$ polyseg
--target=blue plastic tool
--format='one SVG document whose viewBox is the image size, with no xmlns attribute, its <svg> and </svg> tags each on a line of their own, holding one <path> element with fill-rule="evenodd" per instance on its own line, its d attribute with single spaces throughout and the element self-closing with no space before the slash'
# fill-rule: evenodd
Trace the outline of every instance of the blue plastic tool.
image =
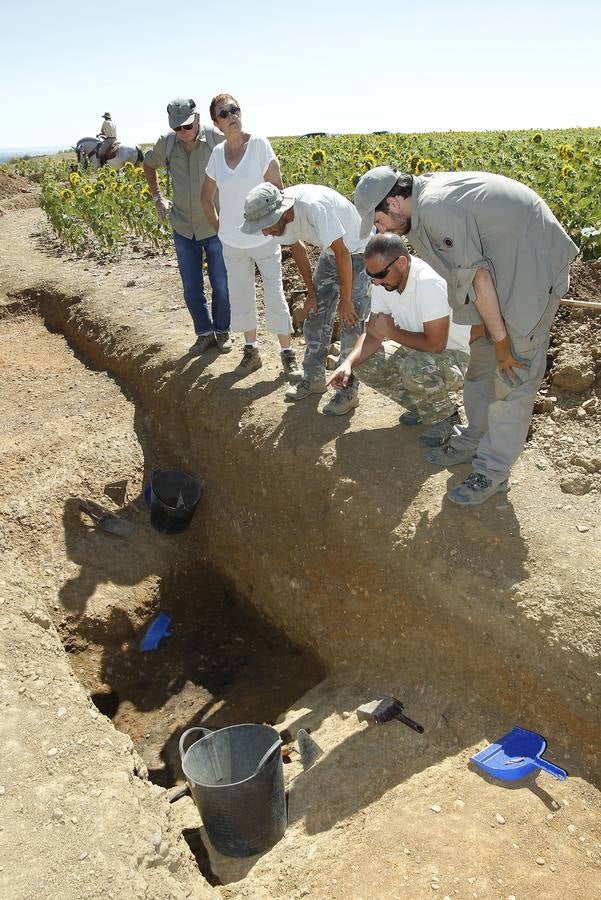
<svg viewBox="0 0 601 900">
<path fill-rule="evenodd" d="M 151 485 L 149 484 L 144 487 L 143 491 L 143 495 L 145 503 L 149 511 L 151 508 Z"/>
<path fill-rule="evenodd" d="M 516 726 L 512 730 L 474 756 L 469 759 L 492 776 L 502 780 L 513 781 L 524 777 L 537 769 L 542 769 L 558 779 L 564 781 L 567 777 L 567 772 L 544 759 L 542 755 L 548 745 L 546 741 L 541 735 Z"/>
<path fill-rule="evenodd" d="M 157 617 L 149 626 L 140 644 L 140 650 L 143 652 L 156 650 L 159 644 L 162 640 L 170 635 L 169 629 L 172 619 L 168 614 L 160 612 Z"/>
</svg>

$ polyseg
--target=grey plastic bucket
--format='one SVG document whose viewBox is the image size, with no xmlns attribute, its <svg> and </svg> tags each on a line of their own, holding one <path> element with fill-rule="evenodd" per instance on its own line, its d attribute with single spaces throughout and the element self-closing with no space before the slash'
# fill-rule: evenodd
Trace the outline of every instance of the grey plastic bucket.
<svg viewBox="0 0 601 900">
<path fill-rule="evenodd" d="M 184 531 L 191 522 L 194 512 L 202 494 L 202 487 L 191 475 L 173 470 L 158 470 L 152 472 L 150 481 L 151 489 L 150 516 L 151 523 L 155 529 L 166 534 L 174 534 Z"/>
<path fill-rule="evenodd" d="M 190 728 L 181 735 L 179 746 L 182 768 L 211 843 L 220 854 L 232 857 L 245 857 L 264 852 L 280 840 L 287 826 L 287 819 L 280 737 L 276 730 L 267 725 L 243 724 L 228 727 L 212 732 L 205 728 Z M 194 733 L 203 736 L 185 749 L 187 738 Z"/>
</svg>

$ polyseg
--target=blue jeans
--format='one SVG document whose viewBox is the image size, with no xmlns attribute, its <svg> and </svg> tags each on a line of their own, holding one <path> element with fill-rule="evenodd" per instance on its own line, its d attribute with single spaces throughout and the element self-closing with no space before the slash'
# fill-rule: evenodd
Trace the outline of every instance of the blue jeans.
<svg viewBox="0 0 601 900">
<path fill-rule="evenodd" d="M 230 308 L 227 277 L 220 239 L 215 235 L 201 240 L 189 239 L 174 231 L 173 236 L 183 288 L 185 302 L 192 318 L 196 335 L 202 335 L 213 331 L 228 332 L 230 325 Z M 209 279 L 211 286 L 211 314 L 209 311 L 204 289 L 203 264 L 203 253 L 207 262 Z"/>
</svg>

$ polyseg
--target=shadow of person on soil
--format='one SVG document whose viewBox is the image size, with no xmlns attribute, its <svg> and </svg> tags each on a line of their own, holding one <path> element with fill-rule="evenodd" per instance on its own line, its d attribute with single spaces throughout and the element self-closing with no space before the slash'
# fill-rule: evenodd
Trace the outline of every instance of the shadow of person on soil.
<svg viewBox="0 0 601 900">
<path fill-rule="evenodd" d="M 101 585 L 134 585 L 160 570 L 163 555 L 159 535 L 151 529 L 147 516 L 140 513 L 145 504 L 141 493 L 118 511 L 121 517 L 131 520 L 136 526 L 131 536 L 123 537 L 107 533 L 98 526 L 91 525 L 90 521 L 80 509 L 81 499 L 77 497 L 66 498 L 63 510 L 63 523 L 67 556 L 71 561 L 80 565 L 80 570 L 74 578 L 67 579 L 59 590 L 59 596 L 64 608 L 77 615 L 83 615 L 88 601 Z"/>
<path fill-rule="evenodd" d="M 451 472 L 431 465 L 425 460 L 425 449 L 416 441 L 417 435 L 400 426 L 345 432 L 336 441 L 336 467 L 347 478 L 346 491 L 356 509 L 363 504 L 381 548 L 382 535 L 387 534 L 387 551 L 405 547 L 435 546 L 441 548 L 434 561 L 438 559 L 445 571 L 454 569 L 454 560 L 464 568 L 466 561 L 476 574 L 501 579 L 506 588 L 526 577 L 525 564 L 527 551 L 511 501 L 504 494 L 492 498 L 480 506 L 465 509 L 449 501 L 446 494 L 447 488 L 465 479 L 471 470 L 467 465 Z M 414 512 L 410 509 L 419 496 L 420 502 Z M 451 484 L 446 486 L 441 483 L 446 477 Z M 441 505 L 438 509 L 438 492 L 441 496 Z M 364 536 L 369 539 L 366 528 Z"/>
<path fill-rule="evenodd" d="M 404 800 L 402 787 L 414 776 L 453 757 L 462 765 L 460 746 L 474 746 L 490 731 L 485 724 L 461 723 L 459 742 L 457 734 L 450 730 L 426 728 L 424 735 L 417 735 L 394 721 L 382 726 L 369 726 L 356 731 L 318 760 L 305 772 L 301 772 L 293 782 L 290 791 L 290 824 L 303 819 L 308 834 L 316 834 L 327 831 L 364 810 L 367 816 L 369 807 L 395 789 L 400 789 L 391 799 L 390 815 L 395 808 L 402 815 Z M 553 795 L 550 781 L 548 790 L 535 783 L 535 775 L 512 785 L 511 790 L 530 791 L 549 810 L 558 810 L 559 804 Z M 505 783 L 496 782 L 497 786 L 506 787 Z"/>
</svg>

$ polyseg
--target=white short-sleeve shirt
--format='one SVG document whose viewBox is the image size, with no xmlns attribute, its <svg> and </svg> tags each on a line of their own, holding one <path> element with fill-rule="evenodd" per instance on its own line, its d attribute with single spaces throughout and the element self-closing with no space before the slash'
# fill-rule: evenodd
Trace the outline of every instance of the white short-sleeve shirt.
<svg viewBox="0 0 601 900">
<path fill-rule="evenodd" d="M 219 193 L 219 237 L 222 243 L 239 248 L 247 248 L 259 246 L 273 240 L 260 233 L 249 235 L 239 230 L 244 220 L 244 202 L 249 192 L 259 184 L 265 181 L 265 175 L 270 164 L 276 157 L 269 141 L 263 137 L 251 136 L 243 157 L 234 169 L 230 168 L 225 159 L 225 142 L 216 146 L 208 162 L 206 173 L 216 182 Z"/>
<path fill-rule="evenodd" d="M 359 239 L 361 219 L 354 205 L 342 195 L 333 189 L 320 185 L 305 184 L 285 188 L 284 195 L 289 198 L 294 197 L 294 220 L 287 225 L 283 235 L 274 238 L 281 244 L 290 245 L 300 240 L 319 247 L 328 252 L 333 241 L 341 237 L 351 254 L 362 253 L 368 240 Z"/>
<path fill-rule="evenodd" d="M 447 285 L 445 279 L 439 275 L 424 261 L 412 255 L 408 281 L 402 293 L 395 291 L 389 292 L 380 285 L 373 285 L 371 297 L 371 312 L 391 314 L 398 328 L 409 331 L 423 333 L 425 323 L 447 316 L 451 316 L 446 350 L 455 350 L 469 353 L 470 326 L 455 324 L 452 319 L 452 311 L 447 300 Z"/>
</svg>

